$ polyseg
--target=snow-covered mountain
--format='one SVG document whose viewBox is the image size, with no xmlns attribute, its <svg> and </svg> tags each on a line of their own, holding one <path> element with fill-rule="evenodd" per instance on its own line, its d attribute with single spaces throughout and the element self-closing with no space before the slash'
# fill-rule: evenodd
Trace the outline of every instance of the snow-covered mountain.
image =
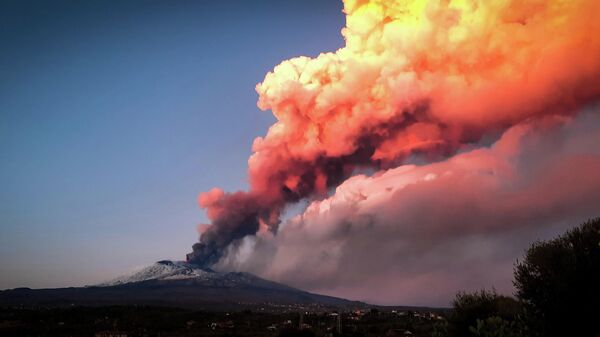
<svg viewBox="0 0 600 337">
<path fill-rule="evenodd" d="M 0 291 L 0 306 L 47 306 L 84 305 L 88 306 L 117 305 L 153 305 L 183 307 L 207 310 L 224 310 L 260 307 L 264 309 L 278 310 L 309 306 L 316 308 L 364 307 L 366 304 L 333 297 L 315 294 L 270 281 L 248 273 L 238 272 L 218 272 L 185 262 L 163 260 L 98 285 L 74 288 L 42 289 L 22 288 Z"/>
<path fill-rule="evenodd" d="M 110 281 L 99 284 L 97 286 L 113 286 L 151 280 L 165 280 L 198 279 L 212 279 L 222 277 L 222 273 L 218 273 L 208 269 L 204 269 L 192 264 L 182 261 L 175 261 L 163 260 L 137 270 L 125 275 L 120 276 Z"/>
<path fill-rule="evenodd" d="M 176 261 L 164 260 L 136 270 L 128 274 L 116 278 L 110 281 L 96 285 L 96 287 L 105 287 L 142 285 L 194 285 L 200 287 L 226 288 L 241 287 L 251 287 L 265 289 L 273 289 L 289 291 L 299 291 L 299 290 L 277 283 L 266 280 L 249 273 L 239 272 L 218 272 L 182 261 Z"/>
</svg>

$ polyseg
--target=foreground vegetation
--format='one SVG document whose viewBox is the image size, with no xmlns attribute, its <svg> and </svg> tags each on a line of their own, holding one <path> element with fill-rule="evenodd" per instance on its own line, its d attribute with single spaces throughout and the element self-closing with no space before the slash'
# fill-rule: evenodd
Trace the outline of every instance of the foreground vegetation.
<svg viewBox="0 0 600 337">
<path fill-rule="evenodd" d="M 573 229 L 553 240 L 534 243 L 527 251 L 523 260 L 516 263 L 514 273 L 514 285 L 517 290 L 515 299 L 497 294 L 493 291 L 482 291 L 471 294 L 459 293 L 454 300 L 452 313 L 444 323 L 437 325 L 434 337 L 465 337 L 470 336 L 493 337 L 563 337 L 567 336 L 580 337 L 600 337 L 600 326 L 596 320 L 600 311 L 600 217 Z"/>
</svg>

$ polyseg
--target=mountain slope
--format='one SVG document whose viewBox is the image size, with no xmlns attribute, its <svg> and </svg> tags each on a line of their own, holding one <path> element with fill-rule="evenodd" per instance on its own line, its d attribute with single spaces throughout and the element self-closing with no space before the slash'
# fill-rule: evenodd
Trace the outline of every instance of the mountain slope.
<svg viewBox="0 0 600 337">
<path fill-rule="evenodd" d="M 251 274 L 237 272 L 223 273 L 214 271 L 183 262 L 161 261 L 135 272 L 95 286 L 73 288 L 37 289 L 19 288 L 0 292 L 0 306 L 22 306 L 109 305 L 158 305 L 211 310 L 220 310 L 261 307 L 271 310 L 283 310 L 301 306 L 307 306 L 329 308 L 338 308 L 365 307 L 366 304 L 323 295 L 314 294 L 263 279 Z"/>
</svg>

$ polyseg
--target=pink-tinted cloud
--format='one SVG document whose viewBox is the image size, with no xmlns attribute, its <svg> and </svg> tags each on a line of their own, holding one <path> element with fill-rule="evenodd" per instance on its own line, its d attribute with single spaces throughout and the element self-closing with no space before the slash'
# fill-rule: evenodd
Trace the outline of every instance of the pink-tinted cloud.
<svg viewBox="0 0 600 337">
<path fill-rule="evenodd" d="M 599 215 L 600 183 L 600 109 L 593 108 L 574 120 L 554 117 L 530 122 L 509 129 L 491 147 L 471 150 L 441 162 L 422 165 L 405 165 L 369 176 L 355 176 L 342 183 L 331 197 L 311 203 L 303 213 L 287 221 L 276 236 L 266 233 L 239 241 L 230 247 L 228 256 L 220 262 L 219 268 L 247 270 L 277 281 L 329 294 L 387 304 L 448 305 L 456 291 L 495 287 L 502 292 L 511 293 L 512 265 L 530 243 L 538 239 L 550 237 L 586 218 Z"/>
</svg>

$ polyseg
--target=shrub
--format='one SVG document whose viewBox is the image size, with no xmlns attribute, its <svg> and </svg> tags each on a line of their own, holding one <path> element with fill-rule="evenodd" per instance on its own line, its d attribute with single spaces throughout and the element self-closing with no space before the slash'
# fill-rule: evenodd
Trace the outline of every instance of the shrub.
<svg viewBox="0 0 600 337">
<path fill-rule="evenodd" d="M 447 334 L 451 337 L 465 337 L 473 334 L 471 327 L 477 328 L 478 324 L 478 320 L 483 320 L 485 325 L 485 320 L 489 318 L 495 317 L 505 321 L 514 321 L 520 311 L 520 305 L 515 299 L 505 296 L 499 295 L 494 291 L 489 291 L 484 290 L 470 294 L 462 292 L 458 293 L 453 302 L 453 310 L 448 319 Z M 494 323 L 490 320 L 489 324 Z"/>
</svg>

